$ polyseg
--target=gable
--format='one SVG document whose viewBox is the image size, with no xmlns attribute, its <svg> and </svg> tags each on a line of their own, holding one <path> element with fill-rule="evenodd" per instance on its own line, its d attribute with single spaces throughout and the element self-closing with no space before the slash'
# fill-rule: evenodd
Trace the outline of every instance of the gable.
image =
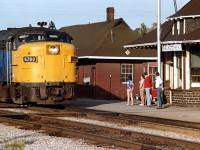
<svg viewBox="0 0 200 150">
<path fill-rule="evenodd" d="M 103 22 L 91 24 L 83 25 L 79 25 L 68 27 L 64 27 L 59 30 L 61 30 L 68 33 L 72 36 L 74 40 L 73 42 L 75 46 L 76 48 L 77 46 L 77 55 L 80 56 L 115 56 L 126 57 L 130 57 L 125 54 L 125 50 L 123 47 L 123 45 L 134 40 L 138 38 L 137 34 L 125 23 L 123 19 L 118 19 L 111 21 L 107 22 Z"/>
</svg>

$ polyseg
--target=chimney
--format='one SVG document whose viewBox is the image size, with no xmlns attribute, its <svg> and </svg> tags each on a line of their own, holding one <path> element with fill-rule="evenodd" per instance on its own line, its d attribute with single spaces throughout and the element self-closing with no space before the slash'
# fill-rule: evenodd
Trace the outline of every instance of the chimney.
<svg viewBox="0 0 200 150">
<path fill-rule="evenodd" d="M 114 7 L 108 7 L 107 10 L 107 21 L 111 21 L 114 20 Z"/>
</svg>

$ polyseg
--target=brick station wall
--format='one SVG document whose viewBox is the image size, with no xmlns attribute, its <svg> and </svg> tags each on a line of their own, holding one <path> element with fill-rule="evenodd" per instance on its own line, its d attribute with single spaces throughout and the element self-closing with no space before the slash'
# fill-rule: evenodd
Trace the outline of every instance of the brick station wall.
<svg viewBox="0 0 200 150">
<path fill-rule="evenodd" d="M 190 90 L 186 91 L 178 90 L 172 90 L 172 104 L 173 106 L 188 107 L 200 107 L 200 91 L 194 90 L 195 91 Z M 166 100 L 169 104 L 170 100 L 170 90 L 165 90 L 164 93 L 164 100 Z"/>
<path fill-rule="evenodd" d="M 88 97 L 103 99 L 117 99 L 126 100 L 127 96 L 126 89 L 126 84 L 122 84 L 121 81 L 121 63 L 109 62 L 108 63 L 104 62 L 98 62 L 95 64 L 88 64 L 80 65 L 78 66 L 77 75 L 77 97 Z M 143 72 L 143 64 L 140 62 L 135 63 L 127 62 L 123 62 L 122 60 L 122 63 L 134 64 L 134 76 L 133 80 L 135 87 L 133 91 L 133 98 L 139 91 L 139 85 L 140 77 Z M 95 88 L 93 85 L 89 84 L 87 85 L 83 83 L 83 78 L 86 77 L 91 77 L 91 71 L 92 67 L 95 67 L 95 78 L 94 76 L 95 84 Z"/>
</svg>

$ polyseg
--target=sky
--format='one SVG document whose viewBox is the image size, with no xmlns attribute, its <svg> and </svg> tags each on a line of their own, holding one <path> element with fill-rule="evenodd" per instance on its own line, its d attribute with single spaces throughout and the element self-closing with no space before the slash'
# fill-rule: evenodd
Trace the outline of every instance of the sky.
<svg viewBox="0 0 200 150">
<path fill-rule="evenodd" d="M 157 0 L 0 0 L 0 30 L 4 30 L 10 27 L 22 27 L 29 26 L 30 23 L 33 26 L 37 26 L 37 22 L 42 21 L 48 22 L 53 21 L 55 24 L 57 29 L 66 26 L 85 24 L 106 21 L 106 7 L 114 7 L 115 11 L 115 19 L 123 18 L 126 23 L 133 29 L 140 27 L 141 23 L 145 23 L 146 27 L 151 27 L 153 23 L 157 22 Z M 171 16 L 175 13 L 174 6 L 174 0 L 161 0 L 161 23 L 165 22 L 167 17 Z M 178 10 L 184 6 L 190 0 L 176 0 L 177 4 Z"/>
</svg>

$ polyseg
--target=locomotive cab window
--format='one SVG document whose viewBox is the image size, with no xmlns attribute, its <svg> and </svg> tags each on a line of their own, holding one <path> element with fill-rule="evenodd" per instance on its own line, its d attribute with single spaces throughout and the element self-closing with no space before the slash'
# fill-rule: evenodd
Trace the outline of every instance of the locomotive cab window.
<svg viewBox="0 0 200 150">
<path fill-rule="evenodd" d="M 0 41 L 0 50 L 6 50 L 6 45 L 5 41 L 1 40 L 3 41 Z"/>
<path fill-rule="evenodd" d="M 25 34 L 23 35 L 19 35 L 19 39 L 18 37 L 19 41 L 19 42 L 24 43 L 32 42 L 44 40 L 44 38 L 43 34 Z"/>
<path fill-rule="evenodd" d="M 71 37 L 67 35 L 61 34 L 51 33 L 53 34 L 49 33 L 47 35 L 47 39 L 46 37 L 47 41 L 55 41 L 68 43 L 72 44 L 71 43 L 72 38 Z"/>
</svg>

